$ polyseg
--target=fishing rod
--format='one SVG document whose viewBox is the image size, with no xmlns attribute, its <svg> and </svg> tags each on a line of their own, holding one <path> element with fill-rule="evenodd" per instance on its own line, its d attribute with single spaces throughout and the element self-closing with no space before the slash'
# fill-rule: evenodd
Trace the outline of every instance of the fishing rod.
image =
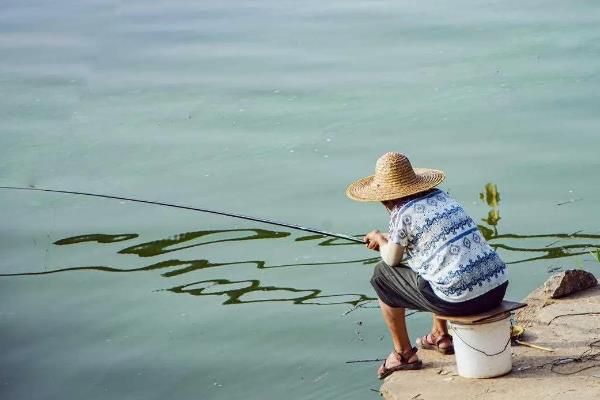
<svg viewBox="0 0 600 400">
<path fill-rule="evenodd" d="M 193 207 L 174 204 L 133 198 L 94 193 L 41 188 L 32 187 L 0 186 L 0 189 L 34 191 L 85 196 L 135 202 L 195 211 L 231 217 L 295 229 L 308 232 L 347 240 L 358 243 L 364 244 L 363 240 L 347 235 L 334 233 L 307 227 L 266 219 L 226 212 L 202 208 Z"/>
</svg>

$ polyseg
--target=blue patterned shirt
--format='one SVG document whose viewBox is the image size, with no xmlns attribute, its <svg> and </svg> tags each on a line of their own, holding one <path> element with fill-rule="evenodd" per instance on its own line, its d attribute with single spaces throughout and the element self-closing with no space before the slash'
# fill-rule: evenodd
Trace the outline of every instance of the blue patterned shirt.
<svg viewBox="0 0 600 400">
<path fill-rule="evenodd" d="M 420 196 L 397 202 L 392 209 L 389 230 L 389 240 L 405 247 L 405 253 L 409 258 L 405 263 L 423 278 L 429 282 L 435 294 L 442 299 L 449 302 L 461 302 L 477 297 L 507 281 L 506 266 L 495 251 L 490 247 L 481 234 L 472 218 L 467 215 L 462 206 L 440 189 L 433 189 Z"/>
</svg>

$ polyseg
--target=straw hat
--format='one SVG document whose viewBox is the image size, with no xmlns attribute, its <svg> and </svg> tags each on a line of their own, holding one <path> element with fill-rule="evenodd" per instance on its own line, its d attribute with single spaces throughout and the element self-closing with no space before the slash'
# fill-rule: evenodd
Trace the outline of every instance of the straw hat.
<svg viewBox="0 0 600 400">
<path fill-rule="evenodd" d="M 411 195 L 420 192 L 425 191 L 438 185 L 444 180 L 445 176 L 444 172 L 439 170 L 426 168 L 413 168 L 409 160 L 404 154 L 396 152 L 388 152 L 381 156 L 377 161 L 375 171 L 375 175 L 360 179 L 348 186 L 346 194 L 349 198 L 359 201 L 380 201 L 391 200 Z"/>
</svg>

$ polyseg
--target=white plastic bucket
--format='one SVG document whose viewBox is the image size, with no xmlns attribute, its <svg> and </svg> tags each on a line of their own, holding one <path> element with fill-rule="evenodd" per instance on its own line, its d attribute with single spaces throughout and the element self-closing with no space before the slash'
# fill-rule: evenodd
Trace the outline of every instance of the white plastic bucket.
<svg viewBox="0 0 600 400">
<path fill-rule="evenodd" d="M 466 324 L 450 321 L 453 332 L 453 340 L 458 374 L 463 377 L 472 378 L 489 378 L 503 375 L 511 371 L 512 367 L 510 331 L 510 318 L 512 314 L 508 313 L 493 322 Z"/>
</svg>

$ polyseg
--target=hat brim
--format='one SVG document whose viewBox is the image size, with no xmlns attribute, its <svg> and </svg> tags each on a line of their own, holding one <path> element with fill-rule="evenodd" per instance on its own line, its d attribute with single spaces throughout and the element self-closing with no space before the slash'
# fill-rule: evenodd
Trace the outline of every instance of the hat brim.
<svg viewBox="0 0 600 400">
<path fill-rule="evenodd" d="M 415 181 L 403 187 L 393 186 L 377 186 L 373 183 L 374 175 L 369 176 L 358 180 L 354 182 L 347 187 L 346 194 L 350 199 L 363 202 L 392 200 L 411 195 L 430 189 L 440 184 L 445 179 L 445 174 L 443 171 L 429 168 L 414 168 L 416 179 Z"/>
</svg>

